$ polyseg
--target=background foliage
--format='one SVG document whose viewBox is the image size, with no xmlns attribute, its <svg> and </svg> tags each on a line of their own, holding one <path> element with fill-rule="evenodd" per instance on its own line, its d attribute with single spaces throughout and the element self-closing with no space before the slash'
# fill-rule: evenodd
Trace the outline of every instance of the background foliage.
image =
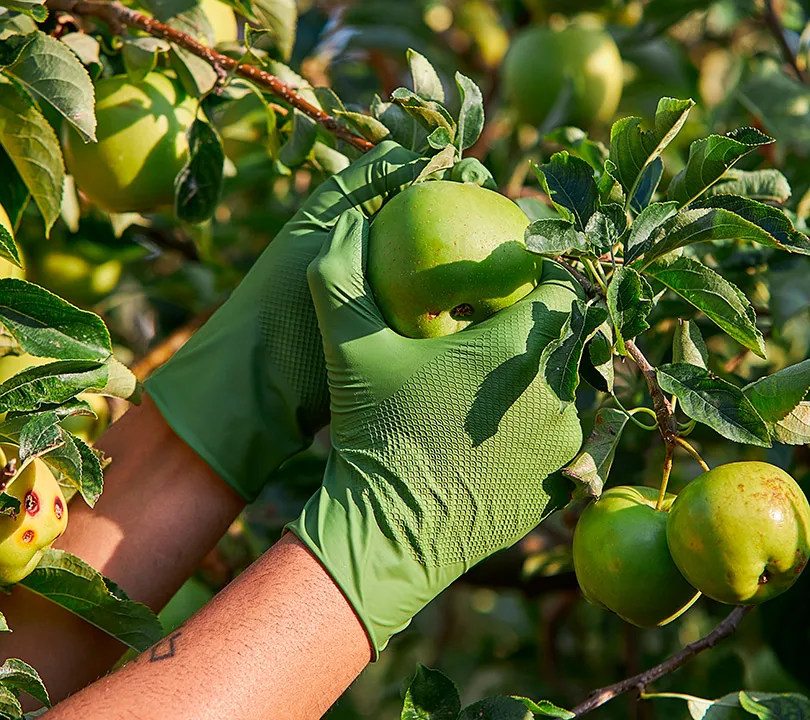
<svg viewBox="0 0 810 720">
<path fill-rule="evenodd" d="M 776 169 L 780 174 L 759 174 L 758 199 L 783 202 L 795 226 L 806 233 L 810 206 L 810 87 L 806 83 L 810 10 L 805 2 L 625 0 L 370 0 L 343 3 L 323 0 L 236 5 L 268 32 L 239 31 L 266 67 L 371 140 L 386 128 L 356 114 L 396 112 L 385 103 L 397 87 L 412 86 L 407 51 L 413 49 L 435 66 L 453 118 L 460 113 L 454 78 L 457 70 L 481 87 L 488 125 L 466 154 L 484 161 L 500 191 L 516 199 L 533 219 L 549 218 L 541 173 L 531 173 L 529 160 L 543 169 L 561 148 L 590 162 L 609 144 L 610 123 L 588 126 L 589 142 L 580 131 L 557 127 L 553 112 L 541 128 L 518 124 L 504 101 L 498 69 L 511 37 L 531 23 L 559 26 L 572 17 L 607 29 L 617 42 L 623 61 L 624 88 L 616 117 L 636 115 L 650 128 L 661 96 L 696 100 L 681 132 L 664 152 L 662 188 L 685 167 L 692 139 L 751 126 L 751 149 L 722 181 L 729 193 L 742 186 L 753 193 L 749 171 Z M 61 205 L 46 191 L 29 203 L 15 182 L 2 183 L 0 199 L 15 225 L 28 279 L 99 315 L 109 328 L 111 344 L 98 334 L 86 362 L 105 361 L 110 349 L 142 379 L 160 359 L 154 348 L 178 343 L 220 304 L 315 185 L 358 154 L 296 111 L 240 81 L 208 95 L 217 77 L 181 49 L 132 33 L 121 41 L 99 22 L 86 35 L 78 25 L 40 18 L 44 32 L 57 35 L 79 57 L 92 76 L 126 71 L 136 76 L 159 64 L 172 66 L 190 90 L 206 96 L 206 110 L 220 136 L 226 157 L 222 189 L 200 205 L 178 204 L 178 213 L 109 215 L 86 201 L 69 183 Z M 553 517 L 513 548 L 479 565 L 422 612 L 328 714 L 335 720 L 399 717 L 403 701 L 403 682 L 419 663 L 441 670 L 459 684 L 463 704 L 498 693 L 546 699 L 571 708 L 592 689 L 641 671 L 709 631 L 727 610 L 705 598 L 679 620 L 662 629 L 639 630 L 582 600 L 573 576 L 569 546 L 577 511 L 574 507 Z M 641 347 L 654 366 L 669 362 L 678 318 L 694 318 L 709 350 L 709 370 L 741 386 L 810 357 L 810 258 L 727 239 L 695 247 L 693 256 L 737 285 L 757 312 L 757 326 L 730 328 L 738 343 L 672 293 L 654 307 Z M 805 659 L 810 630 L 804 611 L 810 601 L 810 575 L 804 574 L 796 588 L 749 616 L 735 636 L 654 685 L 656 691 L 716 698 L 732 693 L 810 692 L 810 667 Z M 329 442 L 323 433 L 310 451 L 293 460 L 240 519 L 160 617 L 166 632 L 180 623 L 271 544 L 320 482 Z M 810 493 L 810 454 L 804 445 L 737 446 L 700 424 L 690 438 L 711 466 L 735 460 L 765 459 L 789 470 Z M 658 486 L 665 447 L 640 428 L 628 423 L 613 463 L 610 483 Z M 595 711 L 594 718 L 686 718 L 685 703 L 674 699 L 639 702 L 628 696 Z M 213 43 L 212 29 L 192 8 L 149 1 L 131 6 L 175 22 Z M 615 393 L 626 407 L 649 403 L 642 378 L 630 362 L 616 362 Z M 605 395 L 583 382 L 575 400 L 588 429 Z M 676 491 L 701 471 L 695 461 L 679 451 L 669 487 Z M 0 15 L 0 33 L 36 31 L 32 17 Z M 0 177 L 16 177 L 7 140 L 0 154 Z M 51 106 L 41 103 L 47 121 L 60 136 L 65 119 Z M 217 47 L 234 58 L 243 55 L 234 38 L 224 38 Z M 20 55 L 0 60 L 25 80 Z M 760 147 L 755 130 L 777 139 Z M 566 115 L 562 97 L 556 122 Z M 31 9 L 23 0 L 8 7 Z M 9 85 L 0 82 L 0 102 Z M 38 34 L 31 43 L 50 42 Z"/>
</svg>

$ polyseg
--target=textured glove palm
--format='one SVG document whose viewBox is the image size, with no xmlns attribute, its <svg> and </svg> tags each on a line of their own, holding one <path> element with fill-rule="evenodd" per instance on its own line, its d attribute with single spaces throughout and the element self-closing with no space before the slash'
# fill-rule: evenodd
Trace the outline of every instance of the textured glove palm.
<svg viewBox="0 0 810 720">
<path fill-rule="evenodd" d="M 275 468 L 308 445 L 313 434 L 328 422 L 328 394 L 322 344 L 306 278 L 306 268 L 317 254 L 341 213 L 355 207 L 371 215 L 387 198 L 412 182 L 426 161 L 392 142 L 384 142 L 339 174 L 324 182 L 276 237 L 229 299 L 171 360 L 146 381 L 147 390 L 174 431 L 247 501 L 253 501 Z"/>
<path fill-rule="evenodd" d="M 572 278 L 558 265 L 546 260 L 538 287 L 524 300 L 458 335 L 418 340 L 404 338 L 388 328 L 374 302 L 363 272 L 368 223 L 360 213 L 349 211 L 340 218 L 327 245 L 309 268 L 309 280 L 324 344 L 331 398 L 333 448 L 322 486 L 290 529 L 312 550 L 339 585 L 362 620 L 377 651 L 427 603 L 469 567 L 499 549 L 511 545 L 570 497 L 568 482 L 550 475 L 574 456 L 582 439 L 575 408 L 559 413 L 559 403 L 537 370 L 542 349 L 558 335 L 576 296 Z"/>
</svg>

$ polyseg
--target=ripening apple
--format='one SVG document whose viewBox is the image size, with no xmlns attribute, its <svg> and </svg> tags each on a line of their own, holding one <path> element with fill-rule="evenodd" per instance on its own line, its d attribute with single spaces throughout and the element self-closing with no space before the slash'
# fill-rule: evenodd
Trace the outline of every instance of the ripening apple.
<svg viewBox="0 0 810 720">
<path fill-rule="evenodd" d="M 389 201 L 375 217 L 370 228 L 367 273 L 375 299 L 390 327 L 402 335 L 414 338 L 450 335 L 483 320 L 527 295 L 535 286 L 542 271 L 542 259 L 528 252 L 522 240 L 529 220 L 516 204 L 502 195 L 475 185 L 444 181 L 429 181 L 411 186 Z"/>
</svg>

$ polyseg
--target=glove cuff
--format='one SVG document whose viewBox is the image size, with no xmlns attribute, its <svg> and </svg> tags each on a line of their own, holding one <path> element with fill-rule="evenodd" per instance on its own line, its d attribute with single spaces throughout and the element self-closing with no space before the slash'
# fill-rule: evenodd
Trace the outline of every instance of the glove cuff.
<svg viewBox="0 0 810 720">
<path fill-rule="evenodd" d="M 414 558 L 410 549 L 385 536 L 375 518 L 374 511 L 361 487 L 366 484 L 354 476 L 350 481 L 341 476 L 347 469 L 345 465 L 340 466 L 333 454 L 330 458 L 323 487 L 310 499 L 298 519 L 287 526 L 322 564 L 349 602 L 362 623 L 371 642 L 376 660 L 393 635 L 405 629 L 415 615 L 467 569 L 462 563 L 438 567 L 427 567 Z"/>
</svg>

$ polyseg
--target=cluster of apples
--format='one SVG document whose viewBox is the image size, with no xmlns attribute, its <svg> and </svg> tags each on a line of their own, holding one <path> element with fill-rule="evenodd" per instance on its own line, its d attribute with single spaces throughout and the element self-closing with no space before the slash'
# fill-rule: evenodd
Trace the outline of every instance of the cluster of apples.
<svg viewBox="0 0 810 720">
<path fill-rule="evenodd" d="M 657 509 L 658 491 L 648 487 L 619 486 L 610 489 L 585 509 L 575 529 L 573 551 L 576 576 L 585 598 L 610 610 L 632 624 L 643 627 L 661 626 L 677 618 L 695 602 L 701 593 L 726 604 L 758 604 L 779 595 L 794 584 L 810 557 L 810 506 L 801 488 L 787 472 L 765 462 L 737 462 L 719 466 L 693 480 L 677 497 L 669 493 Z"/>
</svg>

